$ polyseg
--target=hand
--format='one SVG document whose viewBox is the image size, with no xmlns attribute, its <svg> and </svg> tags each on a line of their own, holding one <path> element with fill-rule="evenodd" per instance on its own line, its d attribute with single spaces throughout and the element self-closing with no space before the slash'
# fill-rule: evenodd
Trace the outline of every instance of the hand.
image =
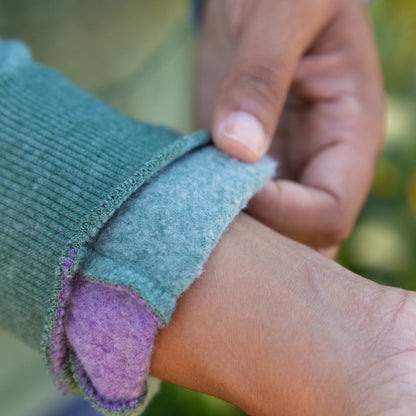
<svg viewBox="0 0 416 416">
<path fill-rule="evenodd" d="M 275 230 L 322 251 L 339 243 L 348 236 L 364 201 L 372 180 L 374 166 L 384 133 L 384 97 L 377 56 L 370 28 L 364 7 L 359 0 L 233 0 L 211 0 L 206 2 L 199 50 L 196 99 L 196 114 L 199 127 L 211 127 L 216 146 L 228 154 L 244 161 L 255 161 L 267 152 L 279 161 L 278 179 L 266 185 L 251 201 L 248 207 L 249 213 Z"/>
<path fill-rule="evenodd" d="M 224 234 L 204 266 L 204 272 L 179 299 L 176 310 L 169 325 L 158 332 L 152 359 L 151 373 L 165 380 L 222 398 L 238 406 L 250 415 L 359 416 L 381 415 L 385 416 L 416 415 L 416 293 L 379 285 L 350 272 L 305 246 L 281 236 L 247 215 L 240 214 Z"/>
</svg>

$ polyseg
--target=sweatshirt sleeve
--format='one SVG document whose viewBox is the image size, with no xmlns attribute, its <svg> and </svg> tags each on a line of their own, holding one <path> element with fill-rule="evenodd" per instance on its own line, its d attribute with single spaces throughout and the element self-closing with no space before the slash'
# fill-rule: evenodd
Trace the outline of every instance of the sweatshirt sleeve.
<svg viewBox="0 0 416 416">
<path fill-rule="evenodd" d="M 173 130 L 136 121 L 124 116 L 78 88 L 63 76 L 51 69 L 31 61 L 28 49 L 21 42 L 0 40 L 0 322 L 1 326 L 34 348 L 40 349 L 56 385 L 62 392 L 79 391 L 68 364 L 66 348 L 56 348 L 62 344 L 64 315 L 70 290 L 70 283 L 86 255 L 85 246 L 127 198 L 155 173 L 182 155 L 209 142 L 209 135 L 205 131 L 183 136 Z"/>
<path fill-rule="evenodd" d="M 2 327 L 41 352 L 56 387 L 64 394 L 68 392 L 81 393 L 96 407 L 106 414 L 136 415 L 142 411 L 154 388 L 145 384 L 138 386 L 140 394 L 132 400 L 112 401 L 99 394 L 77 352 L 76 344 L 77 330 L 71 332 L 71 320 L 76 312 L 92 306 L 92 316 L 97 316 L 95 304 L 88 304 L 83 297 L 86 288 L 97 297 L 103 307 L 109 306 L 116 293 L 134 298 L 133 308 L 141 307 L 151 319 L 142 321 L 138 325 L 149 323 L 156 328 L 167 324 L 174 309 L 177 298 L 201 271 L 205 260 L 228 224 L 249 198 L 273 172 L 275 166 L 268 160 L 249 166 L 222 155 L 211 146 L 209 132 L 203 131 L 184 136 L 172 130 L 136 121 L 124 116 L 78 88 L 59 73 L 32 61 L 28 49 L 21 42 L 0 40 L 0 320 Z M 119 319 L 123 311 L 116 308 L 115 320 Z M 199 186 L 208 198 L 197 192 Z M 66 329 L 72 341 L 68 343 Z"/>
<path fill-rule="evenodd" d="M 202 272 L 205 261 L 230 222 L 245 205 L 249 199 L 274 172 L 275 164 L 268 158 L 254 164 L 246 164 L 230 158 L 210 145 L 189 153 L 153 177 L 124 203 L 88 246 L 89 254 L 74 281 L 72 296 L 65 319 L 75 372 L 84 392 L 92 405 L 98 408 L 126 407 L 149 399 L 149 391 L 153 386 L 153 379 L 147 379 L 154 337 L 158 328 L 168 323 L 179 297 Z"/>
</svg>

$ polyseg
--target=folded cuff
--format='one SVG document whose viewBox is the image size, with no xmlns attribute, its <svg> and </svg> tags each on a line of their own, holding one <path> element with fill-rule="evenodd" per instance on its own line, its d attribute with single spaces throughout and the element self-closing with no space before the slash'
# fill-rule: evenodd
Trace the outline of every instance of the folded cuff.
<svg viewBox="0 0 416 416">
<path fill-rule="evenodd" d="M 68 361 L 68 352 L 63 345 L 64 332 L 62 319 L 69 295 L 69 283 L 85 255 L 85 244 L 92 240 L 99 230 L 125 200 L 156 172 L 190 150 L 209 142 L 210 138 L 208 132 L 199 132 L 183 137 L 169 129 L 138 122 L 124 116 L 78 88 L 60 74 L 41 65 L 32 63 L 20 43 L 13 44 L 2 41 L 0 49 L 5 57 L 5 43 L 9 49 L 0 69 L 0 319 L 2 326 L 33 347 L 41 349 L 57 387 L 63 392 L 79 390 Z"/>
<path fill-rule="evenodd" d="M 126 201 L 85 249 L 89 253 L 79 272 L 85 278 L 79 278 L 71 300 L 70 316 L 66 318 L 67 335 L 74 349 L 75 365 L 78 373 L 82 373 L 82 387 L 91 404 L 105 413 L 105 404 L 110 408 L 117 407 L 126 411 L 147 399 L 146 376 L 150 366 L 150 359 L 156 328 L 168 324 L 178 298 L 201 273 L 206 260 L 230 222 L 246 204 L 251 196 L 274 174 L 275 164 L 269 157 L 252 164 L 242 163 L 223 154 L 211 145 L 197 150 L 182 157 L 153 177 Z M 101 285 L 104 280 L 108 286 Z"/>
<path fill-rule="evenodd" d="M 177 298 L 201 271 L 203 263 L 227 225 L 274 169 L 271 163 L 247 165 L 229 158 L 210 147 L 202 153 L 192 151 L 210 142 L 209 132 L 203 131 L 180 137 L 176 131 L 135 121 L 117 112 L 77 87 L 59 73 L 30 61 L 30 54 L 21 43 L 0 42 L 0 92 L 0 230 L 0 321 L 2 326 L 30 345 L 41 350 L 56 386 L 62 393 L 82 391 L 90 401 L 104 413 L 132 415 L 140 413 L 150 396 L 145 394 L 132 402 L 110 403 L 98 396 L 75 355 L 71 354 L 65 335 L 64 321 L 70 297 L 72 278 L 81 269 L 88 277 L 105 282 L 118 289 L 128 290 L 136 299 L 141 299 L 162 325 L 169 321 Z M 119 242 L 106 237 L 106 233 L 112 231 L 110 220 L 116 211 L 118 215 L 137 202 L 139 210 L 159 205 L 160 210 L 143 211 L 127 243 L 131 248 L 137 235 L 147 236 L 138 245 L 143 252 L 133 254 L 133 262 L 125 258 L 126 254 L 118 251 Z M 157 180 L 159 187 L 150 187 L 137 198 L 129 198 L 159 171 L 190 151 L 189 159 L 178 162 L 175 175 L 163 173 Z M 112 272 L 125 259 L 123 275 Z M 180 219 L 175 232 L 170 231 L 174 219 Z M 168 196 L 170 202 L 162 202 L 161 195 Z M 199 180 L 183 182 L 184 177 L 194 178 Z M 156 240 L 170 243 L 159 247 Z M 157 388 L 148 383 L 147 392 Z M 108 221 L 108 225 L 99 236 L 99 231 Z"/>
</svg>

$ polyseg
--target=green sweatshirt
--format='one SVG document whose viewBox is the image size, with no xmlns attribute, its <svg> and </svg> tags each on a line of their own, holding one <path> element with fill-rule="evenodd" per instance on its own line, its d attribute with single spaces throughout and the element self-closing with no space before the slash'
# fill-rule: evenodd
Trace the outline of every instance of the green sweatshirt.
<svg viewBox="0 0 416 416">
<path fill-rule="evenodd" d="M 16 41 L 0 41 L 0 321 L 2 326 L 33 347 L 41 350 L 56 387 L 63 392 L 82 392 L 90 402 L 106 414 L 139 414 L 146 403 L 146 395 L 132 401 L 112 403 L 98 395 L 91 384 L 86 388 L 67 342 L 64 323 L 71 294 L 73 276 L 80 271 L 96 280 L 137 293 L 163 325 L 168 323 L 178 297 L 201 271 L 203 263 L 228 224 L 250 197 L 273 172 L 274 164 L 267 160 L 253 165 L 244 164 L 221 154 L 211 146 L 209 132 L 203 131 L 184 136 L 172 130 L 135 121 L 117 112 L 90 95 L 82 91 L 57 72 L 33 62 L 25 45 Z M 113 222 L 112 230 L 105 239 L 101 237 L 108 221 L 132 195 L 144 205 L 140 210 L 130 211 L 130 219 Z M 147 251 L 141 262 L 141 269 L 123 270 L 116 247 L 133 254 L 136 246 L 146 247 Z M 116 234 L 131 220 L 141 225 L 128 246 Z M 196 186 L 193 191 L 185 182 L 170 193 L 169 181 L 178 183 L 189 174 Z M 158 255 L 163 247 L 180 247 L 175 256 Z M 164 207 L 164 216 L 144 216 L 144 212 L 155 212 L 151 205 Z M 104 246 L 117 255 L 111 259 L 103 251 Z M 185 166 L 180 169 L 165 169 L 173 163 Z M 162 171 L 161 178 L 151 186 L 156 173 Z M 184 193 L 182 200 L 188 202 L 178 206 L 180 192 Z M 146 239 L 156 230 L 160 238 Z M 146 193 L 137 192 L 145 185 L 151 190 Z M 196 157 L 182 158 L 189 152 L 196 153 Z M 172 231 L 166 234 L 166 218 Z M 191 242 L 187 248 L 182 243 L 183 238 Z M 199 155 L 206 145 L 212 149 Z M 198 175 L 200 163 L 206 164 Z M 163 270 L 166 279 L 160 279 Z"/>
</svg>

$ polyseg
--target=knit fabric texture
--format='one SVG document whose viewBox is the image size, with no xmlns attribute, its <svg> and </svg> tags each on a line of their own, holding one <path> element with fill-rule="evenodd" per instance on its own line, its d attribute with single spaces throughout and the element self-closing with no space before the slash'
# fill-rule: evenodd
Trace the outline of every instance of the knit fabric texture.
<svg viewBox="0 0 416 416">
<path fill-rule="evenodd" d="M 184 137 L 172 130 L 135 121 L 113 110 L 95 98 L 79 89 L 59 73 L 31 61 L 30 54 L 24 45 L 16 41 L 0 41 L 0 152 L 0 324 L 33 347 L 40 349 L 56 386 L 61 392 L 82 392 L 92 404 L 106 414 L 135 415 L 140 413 L 158 386 L 151 380 L 127 394 L 140 395 L 133 400 L 115 401 L 98 394 L 87 372 L 91 367 L 80 362 L 80 358 L 68 345 L 64 325 L 75 274 L 81 270 L 92 281 L 111 286 L 111 297 L 115 290 L 130 294 L 136 303 L 132 310 L 147 311 L 137 318 L 143 334 L 137 333 L 141 339 L 151 339 L 153 334 L 142 327 L 153 321 L 159 326 L 167 323 L 174 308 L 175 300 L 201 270 L 202 264 L 228 223 L 243 205 L 247 199 L 271 174 L 272 164 L 266 161 L 256 165 L 246 165 L 216 153 L 216 159 L 233 186 L 219 187 L 209 212 L 201 213 L 182 203 L 183 194 L 173 194 L 164 207 L 158 198 L 170 192 L 171 184 L 180 179 L 167 179 L 157 191 L 149 193 L 147 203 L 162 208 L 150 219 L 144 210 L 139 227 L 123 220 L 117 228 L 111 221 L 99 235 L 100 230 L 121 206 L 120 215 L 129 205 L 128 198 L 159 171 L 187 153 L 209 143 L 210 133 L 203 130 Z M 117 229 L 132 233 L 126 240 L 131 257 L 122 274 L 113 269 L 125 261 L 125 252 L 117 247 L 121 242 Z M 189 238 L 198 249 L 177 251 L 182 258 L 178 263 L 167 246 L 187 244 Z M 94 305 L 94 300 L 82 298 L 82 285 L 74 289 L 86 311 Z M 182 214 L 178 232 L 169 232 L 169 221 Z M 211 178 L 200 175 L 206 193 L 210 193 Z M 197 198 L 202 196 L 188 183 L 184 192 Z M 139 240 L 130 236 L 142 233 L 144 224 L 148 226 L 145 239 Z M 247 184 L 238 184 L 237 177 L 246 170 Z M 138 362 L 134 377 L 148 370 Z M 109 299 L 102 303 L 102 307 L 117 310 Z M 116 339 L 134 336 L 119 331 Z M 73 346 L 83 357 L 82 347 L 74 342 Z M 95 325 L 89 320 L 83 323 L 90 329 Z M 178 176 L 189 174 L 190 164 L 187 168 Z M 158 236 L 160 245 L 153 241 L 151 236 Z M 164 263 L 172 266 L 172 271 L 162 267 Z M 108 238 L 110 230 L 114 231 L 114 239 Z M 186 229 L 187 215 L 192 226 Z M 199 161 L 191 169 L 200 170 Z M 146 257 L 141 268 L 135 266 Z M 218 176 L 216 182 L 228 181 Z M 126 310 L 118 309 L 119 316 Z M 190 232 L 187 237 L 180 232 Z"/>
<path fill-rule="evenodd" d="M 275 172 L 275 164 L 269 157 L 250 165 L 226 156 L 211 145 L 183 157 L 157 175 L 126 201 L 87 247 L 89 254 L 79 272 L 86 277 L 104 279 L 112 283 L 118 283 L 122 278 L 124 283 L 135 287 L 161 320 L 163 324 L 167 324 L 175 307 L 176 300 L 202 270 L 202 266 L 226 227 L 240 210 L 244 208 L 249 199 Z"/>
<path fill-rule="evenodd" d="M 70 293 L 70 282 L 85 256 L 85 246 L 125 200 L 156 172 L 190 150 L 209 142 L 209 132 L 199 132 L 182 137 L 176 131 L 135 121 L 115 111 L 100 101 L 79 89 L 59 73 L 30 61 L 30 54 L 22 43 L 15 41 L 0 41 L 0 56 L 7 58 L 1 63 L 0 80 L 0 321 L 2 327 L 33 347 L 41 350 L 57 388 L 63 393 L 79 391 L 79 374 L 75 374 L 70 363 L 63 326 L 63 318 Z M 113 411 L 120 411 L 117 405 Z"/>
<path fill-rule="evenodd" d="M 150 364 L 150 357 L 157 326 L 168 323 L 178 297 L 202 271 L 203 264 L 227 226 L 257 189 L 274 173 L 275 165 L 268 157 L 255 164 L 245 164 L 223 154 L 210 146 L 186 155 L 158 174 L 127 200 L 88 246 L 88 255 L 79 272 L 93 281 L 98 279 L 110 282 L 121 280 L 130 287 L 138 286 L 141 296 L 151 309 L 139 304 L 137 298 L 124 291 L 118 293 L 114 286 L 104 287 L 80 278 L 73 293 L 66 325 L 68 337 L 80 362 L 83 366 L 98 394 L 113 401 L 132 400 L 139 397 L 146 390 L 144 384 Z"/>
</svg>

